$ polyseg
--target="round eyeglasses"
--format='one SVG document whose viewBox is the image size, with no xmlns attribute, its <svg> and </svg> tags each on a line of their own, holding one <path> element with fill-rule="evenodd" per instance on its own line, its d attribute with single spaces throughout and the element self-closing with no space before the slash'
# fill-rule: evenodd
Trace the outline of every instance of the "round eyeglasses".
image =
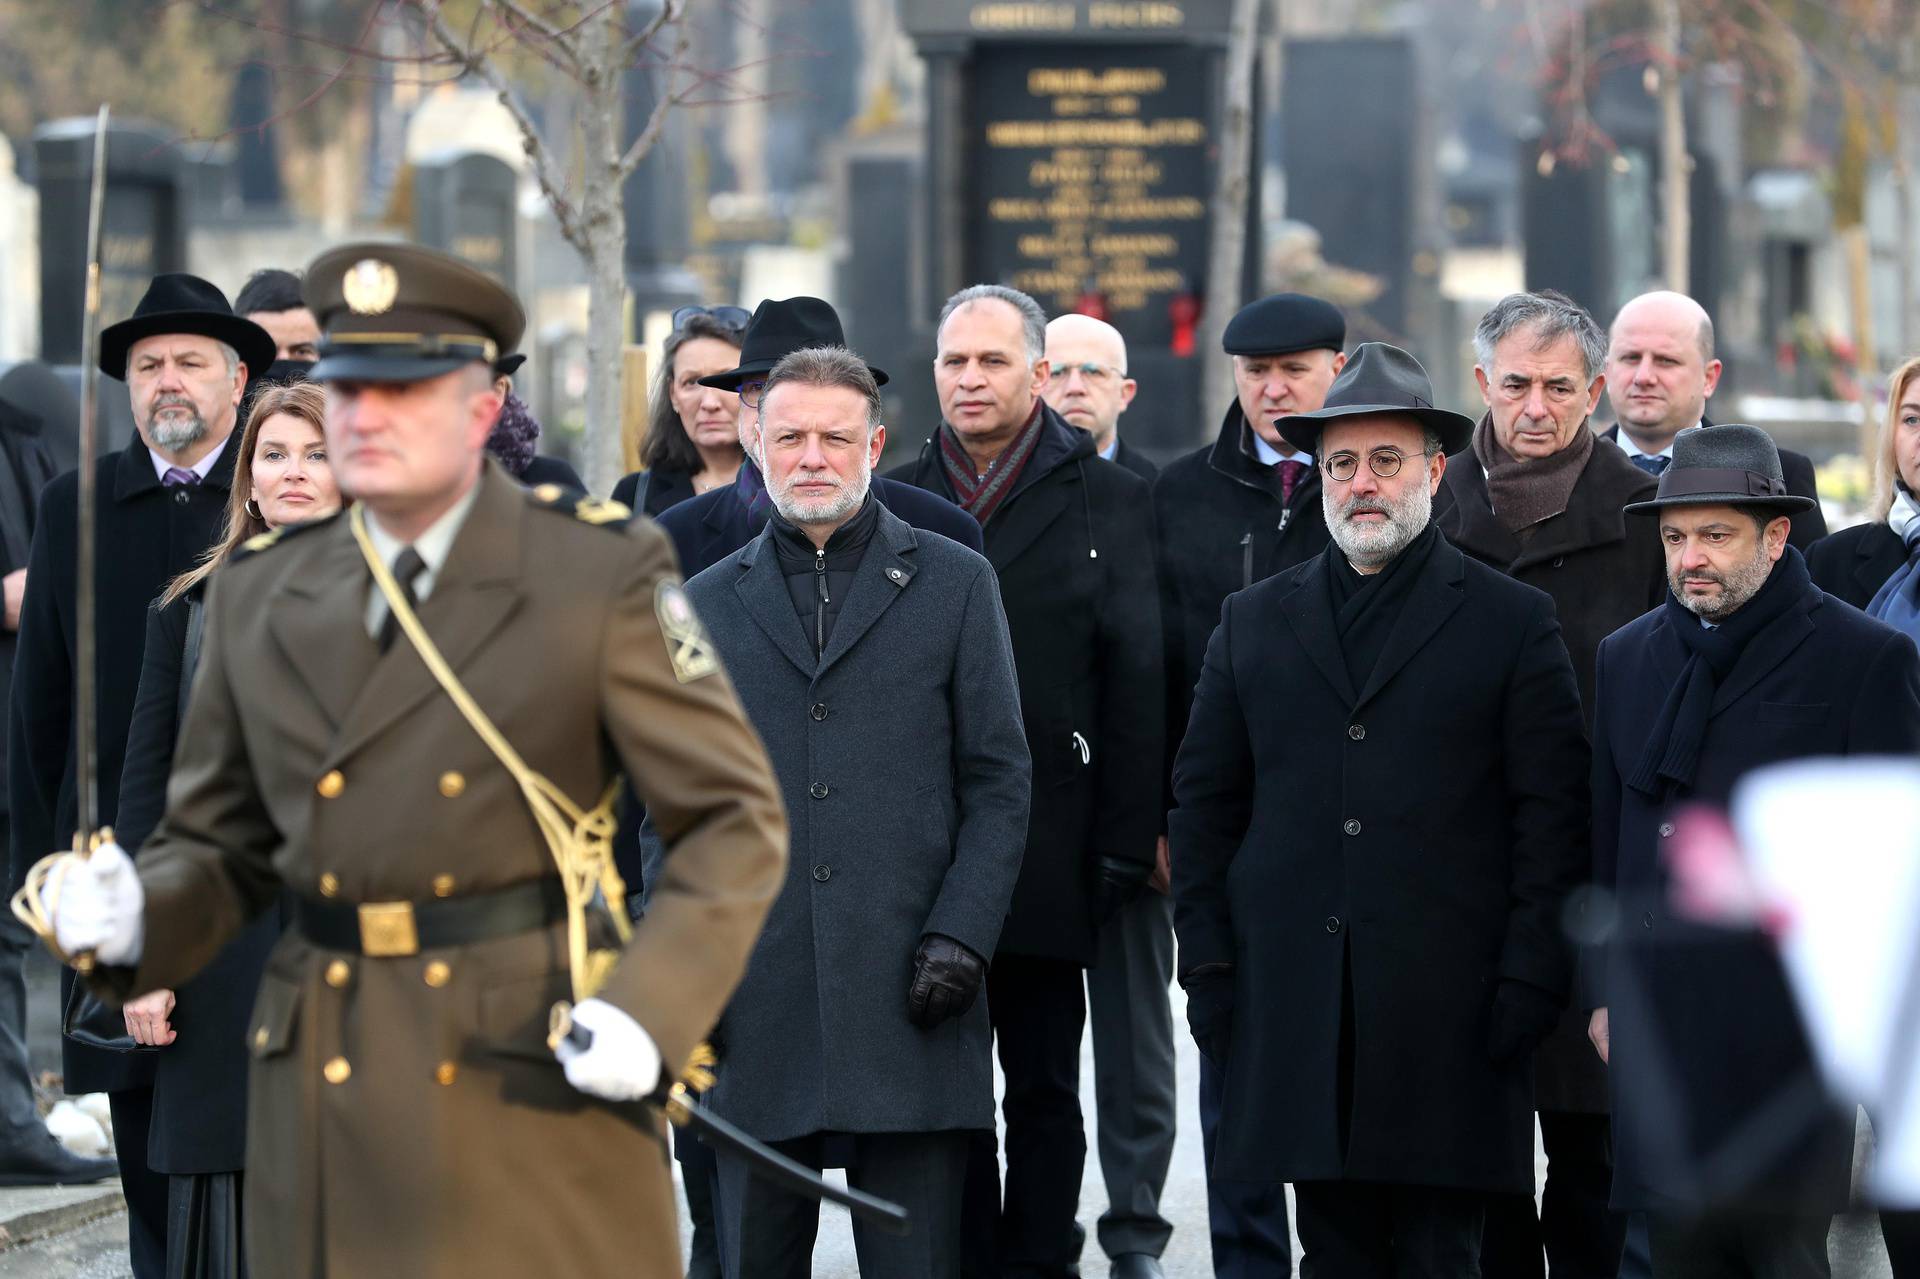
<svg viewBox="0 0 1920 1279">
<path fill-rule="evenodd" d="M 1407 456 L 1395 449 L 1379 449 L 1370 453 L 1367 458 L 1368 469 L 1377 477 L 1382 479 L 1394 477 L 1402 468 Z M 1359 459 L 1354 453 L 1340 452 L 1324 458 L 1321 464 L 1326 475 L 1334 481 L 1343 483 L 1352 480 L 1358 471 Z"/>
</svg>

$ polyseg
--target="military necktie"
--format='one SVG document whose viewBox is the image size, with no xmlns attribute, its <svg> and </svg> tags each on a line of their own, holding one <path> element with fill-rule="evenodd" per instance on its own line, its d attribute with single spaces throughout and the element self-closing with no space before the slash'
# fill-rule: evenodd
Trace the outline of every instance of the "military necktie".
<svg viewBox="0 0 1920 1279">
<path fill-rule="evenodd" d="M 418 599 L 415 588 L 416 580 L 426 567 L 423 559 L 412 546 L 406 546 L 396 558 L 392 570 L 403 597 L 410 609 L 417 609 Z M 384 654 L 390 649 L 400 629 L 397 615 L 390 609 L 381 625 L 378 641 L 380 652 Z"/>
<path fill-rule="evenodd" d="M 1656 477 L 1660 476 L 1670 464 L 1672 459 L 1665 456 L 1637 454 L 1630 457 L 1630 461 L 1640 469 Z"/>
<path fill-rule="evenodd" d="M 1289 503 L 1293 493 L 1310 468 L 1308 463 L 1295 460 L 1284 460 L 1278 463 L 1278 468 L 1282 491 L 1283 505 Z"/>
</svg>

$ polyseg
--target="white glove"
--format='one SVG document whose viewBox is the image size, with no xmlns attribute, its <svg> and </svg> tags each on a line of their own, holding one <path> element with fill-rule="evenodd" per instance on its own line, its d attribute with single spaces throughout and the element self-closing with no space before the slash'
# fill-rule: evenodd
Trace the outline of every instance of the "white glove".
<svg viewBox="0 0 1920 1279">
<path fill-rule="evenodd" d="M 628 1013 L 605 1001 L 590 998 L 572 1008 L 572 1022 L 592 1032 L 592 1045 L 584 1051 L 563 1040 L 555 1050 L 569 1082 L 579 1090 L 612 1101 L 634 1101 L 653 1093 L 661 1074 L 661 1054 L 648 1033 Z"/>
<path fill-rule="evenodd" d="M 52 900 L 55 941 L 69 956 L 91 951 L 99 963 L 116 966 L 130 965 L 138 961 L 143 945 L 144 891 L 131 858 L 116 842 L 102 844 L 88 859 L 68 852 L 54 870 L 59 879 L 47 887 Z"/>
</svg>

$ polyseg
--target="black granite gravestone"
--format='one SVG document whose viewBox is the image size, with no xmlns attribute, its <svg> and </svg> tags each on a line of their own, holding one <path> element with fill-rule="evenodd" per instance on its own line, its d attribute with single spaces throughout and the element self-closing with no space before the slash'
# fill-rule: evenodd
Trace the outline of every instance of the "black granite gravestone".
<svg viewBox="0 0 1920 1279">
<path fill-rule="evenodd" d="M 131 122 L 109 128 L 101 248 L 101 315 L 103 325 L 130 316 L 155 273 L 187 269 L 179 155 L 164 133 L 154 127 Z M 96 122 L 90 117 L 52 121 L 33 134 L 38 179 L 41 276 L 41 350 L 47 363 L 73 366 L 80 358 L 89 196 Z"/>
<path fill-rule="evenodd" d="M 453 253 L 496 278 L 511 289 L 518 289 L 517 260 L 517 216 L 518 178 L 511 166 L 493 155 L 479 153 L 446 153 L 422 159 L 414 167 L 414 236 L 420 243 Z"/>
</svg>

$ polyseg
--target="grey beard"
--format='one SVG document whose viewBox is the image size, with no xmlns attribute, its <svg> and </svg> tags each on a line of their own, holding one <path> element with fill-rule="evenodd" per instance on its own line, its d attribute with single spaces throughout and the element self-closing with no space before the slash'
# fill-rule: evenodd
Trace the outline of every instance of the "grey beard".
<svg viewBox="0 0 1920 1279">
<path fill-rule="evenodd" d="M 1775 563 L 1767 558 L 1762 546 L 1754 560 L 1720 577 L 1721 595 L 1708 599 L 1691 598 L 1684 592 L 1681 575 L 1669 575 L 1669 585 L 1679 602 L 1691 612 L 1709 622 L 1719 622 L 1730 616 L 1750 601 L 1767 582 Z"/>
<path fill-rule="evenodd" d="M 156 448 L 167 451 L 175 451 L 199 442 L 207 435 L 207 422 L 196 411 L 183 418 L 177 414 L 158 415 L 149 423 L 148 432 Z"/>
<path fill-rule="evenodd" d="M 1343 503 L 1336 508 L 1333 494 L 1323 488 L 1323 509 L 1330 535 L 1338 548 L 1355 567 L 1377 568 L 1390 562 L 1418 536 L 1430 519 L 1432 497 L 1423 483 L 1414 486 L 1403 501 L 1396 504 L 1377 500 L 1368 504 L 1387 506 L 1387 522 L 1372 526 L 1355 526 L 1345 519 L 1345 509 L 1353 503 Z"/>
<path fill-rule="evenodd" d="M 798 501 L 790 494 L 790 488 L 772 492 L 774 507 L 784 519 L 797 526 L 843 522 L 859 510 L 870 490 L 871 472 L 863 467 L 862 475 L 829 497 L 812 501 Z"/>
</svg>

